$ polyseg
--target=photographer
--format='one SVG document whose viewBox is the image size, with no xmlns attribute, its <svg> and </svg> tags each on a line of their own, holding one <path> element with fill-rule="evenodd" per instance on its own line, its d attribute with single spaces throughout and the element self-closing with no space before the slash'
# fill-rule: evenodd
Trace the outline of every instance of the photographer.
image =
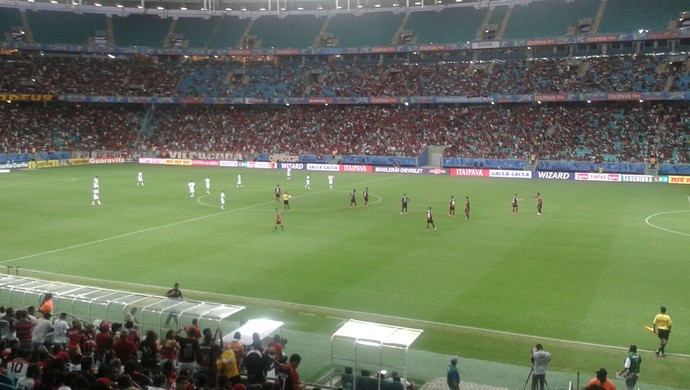
<svg viewBox="0 0 690 390">
<path fill-rule="evenodd" d="M 543 350 L 543 347 L 539 342 L 532 351 L 532 355 L 531 360 L 533 365 L 532 370 L 532 381 L 531 390 L 544 390 L 546 383 L 546 375 L 547 367 L 551 357 L 550 353 Z"/>
</svg>

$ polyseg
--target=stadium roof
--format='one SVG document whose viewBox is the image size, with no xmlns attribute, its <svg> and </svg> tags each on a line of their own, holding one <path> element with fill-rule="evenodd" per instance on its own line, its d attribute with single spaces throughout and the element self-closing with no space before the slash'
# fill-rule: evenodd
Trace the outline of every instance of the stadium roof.
<svg viewBox="0 0 690 390">
<path fill-rule="evenodd" d="M 95 13 L 125 16 L 131 14 L 152 14 L 164 17 L 203 17 L 229 15 L 252 18 L 268 14 L 284 15 L 295 14 L 310 14 L 325 15 L 338 12 L 372 12 L 385 10 L 401 12 L 420 10 L 428 10 L 446 7 L 493 7 L 501 5 L 526 4 L 536 1 L 567 1 L 565 0 L 17 0 L 10 2 L 0 2 L 0 6 L 32 10 L 46 10 L 82 13 Z"/>
</svg>

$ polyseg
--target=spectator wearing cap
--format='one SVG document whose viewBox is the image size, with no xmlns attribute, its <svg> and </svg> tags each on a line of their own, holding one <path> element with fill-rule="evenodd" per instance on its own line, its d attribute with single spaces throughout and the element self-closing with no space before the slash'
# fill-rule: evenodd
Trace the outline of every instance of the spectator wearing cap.
<svg viewBox="0 0 690 390">
<path fill-rule="evenodd" d="M 597 388 L 594 386 L 598 386 L 606 390 L 616 390 L 616 385 L 612 381 L 607 378 L 607 370 L 604 368 L 600 368 L 599 370 L 595 371 L 596 377 L 590 380 L 587 385 L 587 388 Z"/>
<path fill-rule="evenodd" d="M 103 321 L 98 328 L 99 332 L 96 334 L 95 339 L 96 344 L 95 349 L 95 353 L 96 361 L 100 363 L 103 359 L 103 355 L 107 345 L 112 346 L 114 342 L 110 324 L 107 322 Z"/>
<path fill-rule="evenodd" d="M 450 359 L 450 363 L 447 368 L 447 383 L 450 390 L 458 390 L 460 383 L 460 377 L 459 372 L 457 368 L 458 356 L 452 356 Z"/>
<path fill-rule="evenodd" d="M 624 366 L 620 373 L 625 379 L 626 386 L 627 390 L 634 390 L 636 384 L 639 378 L 640 374 L 640 367 L 642 360 L 641 356 L 637 352 L 637 345 L 630 345 L 626 358 L 624 362 Z"/>
</svg>

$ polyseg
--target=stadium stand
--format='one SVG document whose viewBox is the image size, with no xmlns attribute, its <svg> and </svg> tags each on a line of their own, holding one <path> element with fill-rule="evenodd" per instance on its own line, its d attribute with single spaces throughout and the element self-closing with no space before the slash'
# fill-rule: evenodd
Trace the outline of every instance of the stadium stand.
<svg viewBox="0 0 690 390">
<path fill-rule="evenodd" d="M 230 48 L 237 48 L 244 33 L 248 26 L 250 21 L 247 19 L 241 19 L 235 16 L 225 16 L 220 18 L 215 28 L 214 33 L 209 40 L 208 47 L 217 49 Z"/>
<path fill-rule="evenodd" d="M 41 43 L 58 44 L 76 44 L 85 45 L 89 43 L 89 38 L 95 35 L 96 31 L 103 31 L 107 30 L 106 19 L 105 15 L 95 14 L 77 14 L 70 12 L 34 11 L 28 11 L 26 14 L 32 30 L 34 40 Z"/>
<path fill-rule="evenodd" d="M 606 3 L 606 10 L 603 16 L 598 32 L 601 33 L 610 33 L 631 32 L 640 30 L 663 31 L 667 29 L 670 20 L 679 16 L 679 11 L 684 11 L 679 8 L 680 2 L 673 0 L 657 0 L 651 8 L 650 3 L 644 0 L 608 0 Z"/>
<path fill-rule="evenodd" d="M 540 38 L 561 36 L 566 35 L 570 26 L 576 25 L 579 20 L 595 17 L 599 2 L 598 0 L 589 0 L 566 3 L 558 2 L 536 2 L 527 6 L 518 6 L 514 7 L 510 20 L 506 27 L 503 38 L 507 39 L 530 38 Z"/>
<path fill-rule="evenodd" d="M 144 15 L 132 14 L 125 17 L 116 16 L 112 18 L 115 40 L 115 44 L 119 46 L 125 46 L 161 47 L 165 46 L 165 40 L 170 29 L 171 20 L 162 18 L 155 15 Z"/>
<path fill-rule="evenodd" d="M 214 33 L 222 19 L 219 17 L 213 17 L 208 19 L 194 18 L 179 18 L 176 24 L 174 33 L 179 35 L 186 41 L 187 41 L 185 46 L 202 48 L 209 47 L 211 39 L 214 35 Z"/>
<path fill-rule="evenodd" d="M 402 22 L 404 16 L 401 14 L 394 14 L 390 12 L 378 12 L 374 13 L 365 13 L 360 15 L 346 14 L 339 14 L 333 17 L 326 31 L 332 33 L 337 39 L 337 47 L 352 47 L 383 46 L 390 45 L 393 40 L 398 29 Z"/>
<path fill-rule="evenodd" d="M 509 6 L 498 6 L 490 10 L 489 17 L 486 22 L 486 26 L 494 26 L 499 27 L 503 22 L 507 15 L 509 10 Z M 493 39 L 488 37 L 482 37 L 488 39 Z"/>
<path fill-rule="evenodd" d="M 9 35 L 10 30 L 15 27 L 22 27 L 22 21 L 19 10 L 12 8 L 0 8 L 0 29 L 3 33 L 2 40 L 7 40 L 12 38 Z"/>
<path fill-rule="evenodd" d="M 485 9 L 478 10 L 473 8 L 451 8 L 436 12 L 412 12 L 404 29 L 415 33 L 417 38 L 415 43 L 422 44 L 464 42 L 474 40 L 477 33 L 488 11 Z M 440 25 L 448 26 L 445 28 L 436 28 Z"/>
<path fill-rule="evenodd" d="M 309 47 L 313 45 L 321 30 L 326 18 L 312 15 L 293 15 L 295 16 L 284 17 L 270 16 L 259 18 L 253 23 L 250 34 L 255 35 L 261 38 L 261 46 L 265 48 L 300 48 Z"/>
</svg>

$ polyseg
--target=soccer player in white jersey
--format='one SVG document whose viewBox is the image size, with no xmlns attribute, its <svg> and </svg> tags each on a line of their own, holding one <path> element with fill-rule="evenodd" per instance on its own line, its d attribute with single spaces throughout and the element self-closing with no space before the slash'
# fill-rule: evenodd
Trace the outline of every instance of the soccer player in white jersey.
<svg viewBox="0 0 690 390">
<path fill-rule="evenodd" d="M 194 198 L 195 194 L 195 187 L 196 185 L 194 181 L 192 180 L 190 180 L 189 184 L 188 182 L 188 186 L 190 197 L 190 198 Z"/>
<path fill-rule="evenodd" d="M 237 181 L 236 188 L 238 189 L 242 188 L 243 184 L 242 183 L 242 175 L 240 174 L 239 173 L 237 177 Z"/>
<path fill-rule="evenodd" d="M 93 187 L 94 191 L 95 189 L 99 189 L 99 180 L 98 176 L 95 176 L 93 180 Z"/>
<path fill-rule="evenodd" d="M 143 172 L 139 171 L 138 173 L 137 180 L 137 187 L 141 186 L 143 187 L 144 185 Z"/>
<path fill-rule="evenodd" d="M 292 169 L 289 165 L 287 168 L 287 179 L 288 181 L 291 180 L 291 171 Z"/>
<path fill-rule="evenodd" d="M 221 191 L 220 197 L 220 201 L 221 209 L 224 210 L 225 208 L 225 192 L 223 191 Z"/>
<path fill-rule="evenodd" d="M 100 190 L 97 188 L 93 190 L 93 193 L 92 206 L 99 205 L 99 206 L 101 205 L 100 196 Z"/>
<path fill-rule="evenodd" d="M 305 188 L 307 189 L 311 189 L 310 184 L 310 176 L 311 175 L 307 174 L 306 179 Z"/>
<path fill-rule="evenodd" d="M 331 174 L 328 175 L 328 179 L 329 189 L 332 190 L 333 188 L 333 186 L 334 176 Z"/>
<path fill-rule="evenodd" d="M 208 175 L 205 179 L 205 184 L 206 194 L 210 194 L 211 184 L 210 176 L 209 178 Z"/>
</svg>

